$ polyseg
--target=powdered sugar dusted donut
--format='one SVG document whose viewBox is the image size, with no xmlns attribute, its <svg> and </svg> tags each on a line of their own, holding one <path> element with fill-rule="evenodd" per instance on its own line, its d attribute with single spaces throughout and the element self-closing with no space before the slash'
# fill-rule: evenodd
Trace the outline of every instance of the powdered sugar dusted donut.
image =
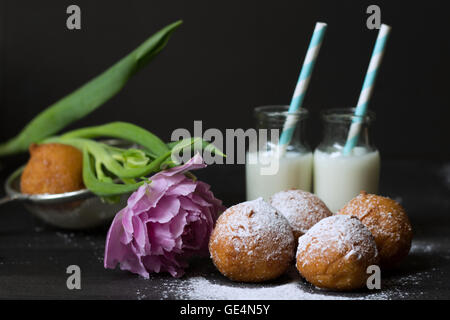
<svg viewBox="0 0 450 320">
<path fill-rule="evenodd" d="M 288 222 L 277 210 L 261 198 L 238 204 L 229 208 L 219 217 L 210 239 L 209 248 L 212 259 L 215 265 L 222 274 L 235 281 L 256 282 L 273 279 L 284 273 L 289 266 L 295 254 L 295 243 L 293 234 Z"/>
<path fill-rule="evenodd" d="M 325 218 L 315 225 L 304 235 L 300 237 L 298 241 L 297 258 L 297 268 L 302 276 L 308 281 L 318 287 L 323 288 L 337 290 L 350 290 L 364 287 L 368 276 L 367 271 L 368 266 L 378 264 L 378 251 L 373 237 L 370 231 L 355 217 L 340 215 Z"/>
<path fill-rule="evenodd" d="M 276 208 L 281 213 L 285 216 L 292 228 L 296 239 L 308 231 L 311 227 L 324 218 L 332 215 L 332 212 L 330 211 L 322 200 L 313 194 L 302 190 L 290 190 L 279 192 L 273 195 L 270 200 L 270 204 Z"/>
<path fill-rule="evenodd" d="M 352 215 L 358 217 L 365 226 L 370 230 L 374 237 L 380 256 L 380 262 L 382 267 L 391 267 L 395 265 L 405 258 L 409 252 L 413 235 L 411 223 L 405 211 L 401 205 L 395 201 L 389 198 L 363 192 L 353 199 L 340 210 L 338 214 Z"/>
</svg>

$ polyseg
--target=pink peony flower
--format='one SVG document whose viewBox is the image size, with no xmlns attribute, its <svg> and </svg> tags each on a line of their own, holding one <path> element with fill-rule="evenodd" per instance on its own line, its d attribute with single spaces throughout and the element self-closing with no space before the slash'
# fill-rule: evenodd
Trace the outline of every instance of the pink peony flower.
<svg viewBox="0 0 450 320">
<path fill-rule="evenodd" d="M 150 178 L 151 182 L 142 186 L 129 197 L 127 206 L 117 213 L 107 234 L 104 263 L 105 268 L 115 268 L 118 262 L 122 270 L 127 270 L 147 278 L 151 272 L 168 272 L 175 277 L 182 276 L 187 265 L 187 258 L 194 253 L 206 253 L 210 235 L 219 212 L 224 210 L 221 201 L 215 198 L 208 185 L 200 181 L 194 181 L 183 175 L 186 171 L 205 167 L 201 156 L 197 154 L 184 165 L 160 172 Z"/>
</svg>

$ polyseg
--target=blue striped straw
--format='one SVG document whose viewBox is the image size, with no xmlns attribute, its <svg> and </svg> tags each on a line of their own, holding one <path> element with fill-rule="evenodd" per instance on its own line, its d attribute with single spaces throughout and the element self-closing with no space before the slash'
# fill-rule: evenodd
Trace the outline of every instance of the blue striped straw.
<svg viewBox="0 0 450 320">
<path fill-rule="evenodd" d="M 326 29 L 327 23 L 317 22 L 308 49 L 299 77 L 288 111 L 288 116 L 284 125 L 279 144 L 279 149 L 283 155 L 292 138 L 298 119 L 298 118 L 295 114 L 302 105 L 304 98 L 311 76 L 322 42 Z"/>
<path fill-rule="evenodd" d="M 343 150 L 343 155 L 349 155 L 354 147 L 356 146 L 359 136 L 362 123 L 367 111 L 369 102 L 371 97 L 378 70 L 383 57 L 386 43 L 390 33 L 391 27 L 384 24 L 382 24 L 378 34 L 376 42 L 365 78 L 351 125 L 349 131 L 346 143 Z"/>
</svg>

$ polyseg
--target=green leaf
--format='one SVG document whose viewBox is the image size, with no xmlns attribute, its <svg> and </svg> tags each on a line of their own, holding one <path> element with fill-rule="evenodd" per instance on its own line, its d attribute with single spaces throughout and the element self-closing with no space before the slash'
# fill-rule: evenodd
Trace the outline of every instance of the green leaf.
<svg viewBox="0 0 450 320">
<path fill-rule="evenodd" d="M 150 132 L 133 124 L 124 122 L 114 122 L 108 124 L 97 126 L 84 128 L 75 130 L 62 135 L 61 138 L 82 138 L 87 139 L 105 137 L 117 138 L 133 142 L 141 146 L 154 158 L 166 153 L 169 149 L 164 142 Z"/>
<path fill-rule="evenodd" d="M 83 152 L 83 180 L 86 187 L 92 192 L 99 196 L 107 197 L 133 192 L 143 184 L 144 184 L 144 181 L 138 183 L 130 184 L 117 184 L 112 182 L 100 181 L 96 176 L 92 164 L 91 158 L 88 151 L 85 149 Z"/>
<path fill-rule="evenodd" d="M 148 164 L 149 160 L 149 159 L 146 155 L 142 150 L 130 148 L 114 159 L 119 160 L 120 160 L 125 168 L 140 168 Z"/>
<path fill-rule="evenodd" d="M 178 153 L 182 150 L 189 148 L 189 152 L 191 150 L 198 151 L 199 149 L 210 152 L 212 154 L 218 155 L 222 157 L 227 157 L 224 153 L 213 144 L 199 137 L 192 137 L 194 138 L 189 138 L 178 141 L 174 141 L 166 144 L 171 149 L 173 153 Z"/>
<path fill-rule="evenodd" d="M 71 123 L 84 117 L 99 107 L 119 92 L 133 75 L 142 68 L 150 61 L 164 48 L 173 32 L 183 22 L 177 21 L 160 30 L 145 41 L 137 48 L 104 72 L 88 82 L 78 89 L 58 101 L 36 116 L 17 136 L 6 142 L 0 145 L 0 156 L 9 155 L 26 151 L 31 143 L 38 142 L 58 132 Z"/>
</svg>

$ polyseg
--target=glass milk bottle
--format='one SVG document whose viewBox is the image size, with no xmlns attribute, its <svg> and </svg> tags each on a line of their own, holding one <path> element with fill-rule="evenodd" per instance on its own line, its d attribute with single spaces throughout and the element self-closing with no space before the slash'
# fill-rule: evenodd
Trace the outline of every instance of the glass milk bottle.
<svg viewBox="0 0 450 320">
<path fill-rule="evenodd" d="M 246 192 L 247 200 L 252 200 L 262 196 L 266 201 L 276 192 L 295 188 L 307 191 L 311 191 L 312 174 L 312 165 L 313 159 L 311 150 L 304 141 L 306 120 L 308 116 L 308 110 L 302 109 L 293 114 L 297 119 L 297 124 L 290 143 L 286 148 L 284 153 L 280 154 L 278 146 L 278 141 L 288 114 L 288 106 L 264 106 L 255 109 L 256 127 L 258 133 L 258 137 L 257 141 L 250 141 L 250 146 L 246 156 Z"/>
<path fill-rule="evenodd" d="M 336 212 L 342 208 L 347 202 L 357 195 L 363 190 L 369 193 L 377 193 L 378 189 L 380 165 L 380 159 L 379 152 L 372 143 L 370 137 L 370 125 L 376 115 L 370 111 L 362 120 L 361 128 L 357 143 L 349 155 L 343 155 L 342 152 L 346 142 L 348 133 L 354 114 L 354 109 L 331 109 L 322 113 L 324 125 L 324 133 L 323 140 L 314 152 L 314 193 L 323 200 L 332 212 Z"/>
</svg>

